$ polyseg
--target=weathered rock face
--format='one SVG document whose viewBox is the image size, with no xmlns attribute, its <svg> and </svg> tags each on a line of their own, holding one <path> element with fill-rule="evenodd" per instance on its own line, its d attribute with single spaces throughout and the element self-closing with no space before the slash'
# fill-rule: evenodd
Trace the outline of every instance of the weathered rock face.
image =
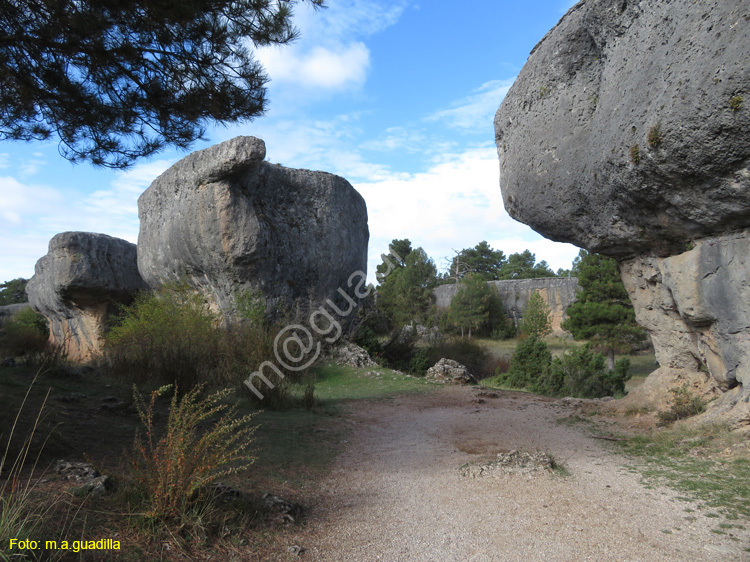
<svg viewBox="0 0 750 562">
<path fill-rule="evenodd" d="M 747 55 L 750 50 L 746 4 L 708 0 L 684 2 L 585 0 L 575 5 L 535 48 L 495 116 L 495 127 L 504 202 L 510 215 L 552 239 L 571 243 L 615 257 L 630 258 L 645 252 L 666 256 L 684 251 L 689 241 L 750 226 L 750 67 Z"/>
<path fill-rule="evenodd" d="M 50 242 L 48 254 L 37 261 L 34 275 L 26 286 L 30 304 L 48 319 L 50 330 L 50 339 L 54 344 L 65 344 L 70 360 L 84 360 L 100 349 L 102 332 L 108 315 L 117 311 L 117 304 L 130 302 L 136 293 L 147 288 L 137 270 L 136 246 L 124 240 L 101 234 L 78 232 L 66 232 L 54 236 Z"/>
<path fill-rule="evenodd" d="M 497 289 L 502 301 L 506 314 L 518 325 L 522 317 L 522 313 L 534 291 L 538 291 L 545 301 L 551 312 L 551 322 L 553 333 L 558 334 L 563 332 L 561 325 L 566 317 L 565 313 L 568 308 L 575 300 L 580 287 L 576 278 L 541 278 L 537 279 L 506 280 L 487 282 Z M 457 285 L 441 285 L 434 290 L 435 303 L 438 308 L 445 309 L 449 307 L 458 290 Z"/>
<path fill-rule="evenodd" d="M 429 380 L 433 380 L 439 382 L 454 384 L 471 384 L 476 383 L 476 380 L 467 367 L 451 359 L 442 358 L 434 365 L 427 370 L 425 377 Z"/>
<path fill-rule="evenodd" d="M 261 290 L 266 297 L 269 310 L 302 298 L 318 302 L 360 283 L 359 276 L 350 282 L 350 277 L 357 271 L 366 271 L 368 233 L 365 201 L 345 179 L 327 173 L 290 169 L 264 162 L 265 148 L 263 141 L 250 137 L 239 137 L 185 157 L 154 181 L 139 199 L 140 231 L 138 249 L 138 266 L 143 277 L 151 287 L 182 278 L 202 293 L 215 308 L 230 318 L 236 311 L 235 295 L 246 289 Z"/>
<path fill-rule="evenodd" d="M 637 320 L 650 332 L 660 366 L 693 381 L 709 378 L 724 391 L 741 383 L 746 389 L 750 388 L 750 367 L 747 360 L 750 355 L 750 231 L 746 230 L 739 233 L 703 239 L 697 242 L 694 248 L 681 254 L 663 258 L 644 256 L 623 262 L 620 266 L 624 281 L 635 307 Z"/>
<path fill-rule="evenodd" d="M 746 55 L 750 50 L 745 7 L 742 3 L 702 0 L 682 2 L 582 0 L 538 44 L 498 111 L 495 121 L 504 203 L 511 215 L 552 239 L 569 242 L 617 258 L 640 323 L 650 330 L 661 368 L 634 393 L 653 403 L 663 400 L 670 385 L 689 383 L 702 395 L 722 394 L 720 407 L 750 399 L 748 286 L 750 206 L 750 97 L 750 66 Z"/>
</svg>

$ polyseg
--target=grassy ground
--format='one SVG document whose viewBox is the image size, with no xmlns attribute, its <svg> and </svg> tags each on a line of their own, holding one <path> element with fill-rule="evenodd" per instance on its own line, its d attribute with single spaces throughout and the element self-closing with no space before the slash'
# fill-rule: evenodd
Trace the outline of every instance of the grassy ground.
<svg viewBox="0 0 750 562">
<path fill-rule="evenodd" d="M 643 474 L 644 482 L 664 484 L 684 494 L 688 499 L 698 499 L 701 503 L 701 510 L 706 517 L 724 519 L 723 527 L 730 528 L 739 520 L 750 521 L 750 444 L 745 435 L 729 431 L 727 427 L 719 425 L 693 428 L 682 425 L 674 428 L 633 436 L 620 443 L 623 450 L 633 461 L 632 468 Z"/>
<path fill-rule="evenodd" d="M 357 369 L 324 364 L 314 370 L 316 405 L 310 409 L 303 408 L 297 399 L 289 409 L 260 411 L 253 420 L 259 424 L 255 437 L 257 460 L 250 471 L 221 480 L 244 494 L 243 500 L 225 505 L 204 505 L 188 512 L 181 520 L 160 525 L 143 517 L 141 499 L 129 489 L 131 455 L 134 436 L 141 423 L 132 408 L 132 386 L 125 381 L 109 378 L 104 371 L 69 370 L 53 375 L 43 373 L 31 388 L 30 396 L 20 418 L 18 437 L 8 451 L 8 459 L 15 459 L 22 446 L 24 433 L 31 427 L 48 393 L 42 421 L 31 449 L 33 458 L 40 453 L 27 508 L 41 515 L 29 539 L 84 540 L 117 537 L 122 543 L 120 552 L 35 552 L 37 560 L 105 561 L 240 559 L 245 560 L 265 559 L 264 553 L 280 551 L 286 529 L 263 508 L 262 496 L 267 492 L 304 505 L 315 496 L 315 484 L 328 470 L 345 443 L 350 426 L 346 421 L 347 410 L 361 400 L 388 400 L 399 394 L 434 391 L 438 385 L 382 368 Z M 119 484 L 114 493 L 100 498 L 80 498 L 71 493 L 74 486 L 53 473 L 51 467 L 58 457 L 73 461 L 89 461 Z M 4 454 L 9 430 L 36 372 L 27 368 L 0 368 L 0 454 Z M 242 387 L 234 400 L 243 414 L 258 409 L 242 395 Z M 166 419 L 166 400 L 157 411 L 159 424 Z M 305 387 L 292 387 L 295 398 L 301 398 Z M 0 491 L 4 482 L 7 473 L 0 477 Z M 0 512 L 0 535 L 3 524 Z M 152 389 L 143 387 L 142 394 Z"/>
</svg>

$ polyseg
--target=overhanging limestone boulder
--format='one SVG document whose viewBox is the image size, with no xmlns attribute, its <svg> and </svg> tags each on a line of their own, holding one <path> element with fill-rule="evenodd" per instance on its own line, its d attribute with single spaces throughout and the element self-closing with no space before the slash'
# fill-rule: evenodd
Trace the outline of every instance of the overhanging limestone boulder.
<svg viewBox="0 0 750 562">
<path fill-rule="evenodd" d="M 702 393 L 725 392 L 720 403 L 750 404 L 750 375 L 747 371 L 750 325 L 747 282 L 750 214 L 750 38 L 742 4 L 701 0 L 679 3 L 582 0 L 538 43 L 496 114 L 495 123 L 504 204 L 511 215 L 551 239 L 568 242 L 617 258 L 639 322 L 651 332 L 661 369 L 642 393 L 653 398 L 657 389 L 687 381 Z"/>
<path fill-rule="evenodd" d="M 143 277 L 152 288 L 182 278 L 204 295 L 209 303 L 229 319 L 237 313 L 236 296 L 246 289 L 260 290 L 266 298 L 268 311 L 287 306 L 297 299 L 319 302 L 336 295 L 339 287 L 350 293 L 352 285 L 365 281 L 363 277 L 350 281 L 352 274 L 366 271 L 367 244 L 369 237 L 365 202 L 346 180 L 328 173 L 291 169 L 265 162 L 265 146 L 262 140 L 251 137 L 239 137 L 185 157 L 155 180 L 139 199 L 140 231 L 138 249 L 138 266 Z"/>
<path fill-rule="evenodd" d="M 131 302 L 136 293 L 147 288 L 137 270 L 136 246 L 129 242 L 102 234 L 79 232 L 65 232 L 55 236 L 50 240 L 48 253 L 36 262 L 35 275 L 28 281 L 27 290 L 30 304 L 48 320 L 50 331 L 50 339 L 53 344 L 64 345 L 69 358 L 73 360 L 85 360 L 101 349 L 101 340 L 108 316 L 117 311 L 118 305 Z"/>
<path fill-rule="evenodd" d="M 741 3 L 698 0 L 691 2 L 584 0 L 573 7 L 534 49 L 496 114 L 495 127 L 504 203 L 509 214 L 549 238 L 571 243 L 615 257 L 629 258 L 646 252 L 667 255 L 682 252 L 690 241 L 750 226 L 750 77 L 748 58 L 750 36 L 747 32 L 746 11 Z"/>
</svg>

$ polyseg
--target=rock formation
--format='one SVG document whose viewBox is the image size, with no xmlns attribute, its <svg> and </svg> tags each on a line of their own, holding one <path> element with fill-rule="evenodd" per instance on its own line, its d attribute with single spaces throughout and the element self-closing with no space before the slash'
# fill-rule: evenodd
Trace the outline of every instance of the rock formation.
<svg viewBox="0 0 750 562">
<path fill-rule="evenodd" d="M 504 202 L 510 214 L 549 238 L 573 243 L 617 258 L 639 320 L 652 334 L 661 369 L 645 387 L 665 395 L 666 387 L 653 380 L 692 381 L 703 388 L 735 389 L 726 394 L 733 401 L 750 399 L 750 376 L 747 369 L 750 310 L 747 306 L 748 232 L 750 218 L 750 42 L 743 4 L 701 0 L 679 3 L 582 0 L 539 42 L 496 114 L 495 126 Z"/>
<path fill-rule="evenodd" d="M 502 301 L 506 313 L 518 326 L 524 309 L 534 291 L 538 291 L 545 301 L 551 312 L 551 324 L 553 333 L 559 334 L 563 333 L 561 325 L 565 318 L 566 309 L 575 301 L 577 293 L 580 289 L 576 278 L 540 278 L 536 279 L 506 280 L 487 282 L 497 289 Z M 433 291 L 436 307 L 444 309 L 449 308 L 452 300 L 457 293 L 458 289 L 457 285 L 441 285 Z"/>
<path fill-rule="evenodd" d="M 444 383 L 457 384 L 472 384 L 476 383 L 476 379 L 470 372 L 467 367 L 453 360 L 445 358 L 441 358 L 438 362 L 427 370 L 425 377 L 426 379 Z"/>
<path fill-rule="evenodd" d="M 109 314 L 117 311 L 117 304 L 130 302 L 136 293 L 147 288 L 137 271 L 136 246 L 124 240 L 101 234 L 78 232 L 65 232 L 55 236 L 50 240 L 48 253 L 37 262 L 34 275 L 26 286 L 30 304 L 49 320 L 51 343 L 64 345 L 71 360 L 84 360 L 100 349 L 102 332 Z"/>
<path fill-rule="evenodd" d="M 291 169 L 265 162 L 265 146 L 262 140 L 250 137 L 239 137 L 187 156 L 155 180 L 138 200 L 141 223 L 138 248 L 138 264 L 141 274 L 150 286 L 155 287 L 172 280 L 184 279 L 193 287 L 203 293 L 214 308 L 229 317 L 236 314 L 236 296 L 246 289 L 259 290 L 265 295 L 268 311 L 287 306 L 298 298 L 320 303 L 329 297 L 340 303 L 343 296 L 337 294 L 339 287 L 349 293 L 365 280 L 352 274 L 366 271 L 368 233 L 365 201 L 345 179 L 327 173 Z M 345 310 L 350 306 L 344 302 L 339 308 Z"/>
</svg>

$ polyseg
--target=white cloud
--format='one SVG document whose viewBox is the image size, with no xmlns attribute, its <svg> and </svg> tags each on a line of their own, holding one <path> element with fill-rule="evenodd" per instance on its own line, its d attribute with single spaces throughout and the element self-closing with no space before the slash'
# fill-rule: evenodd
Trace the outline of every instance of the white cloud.
<svg viewBox="0 0 750 562">
<path fill-rule="evenodd" d="M 275 90 L 290 86 L 298 97 L 300 88 L 304 88 L 306 97 L 319 92 L 325 92 L 358 89 L 365 83 L 370 66 L 370 51 L 363 40 L 396 23 L 404 10 L 405 5 L 403 1 L 373 3 L 365 0 L 330 0 L 326 9 L 317 11 L 307 4 L 298 5 L 293 20 L 300 31 L 300 38 L 290 45 L 262 47 L 256 50 L 256 56 L 265 68 L 271 80 L 271 87 Z"/>
<path fill-rule="evenodd" d="M 8 168 L 10 164 L 9 161 L 11 156 L 7 153 L 0 153 L 0 169 Z"/>
<path fill-rule="evenodd" d="M 57 233 L 68 231 L 98 232 L 136 242 L 139 228 L 137 208 L 137 198 L 159 174 L 173 162 L 160 160 L 138 165 L 127 171 L 117 173 L 109 188 L 84 195 L 74 191 L 24 183 L 12 177 L 0 177 L 0 247 L 2 251 L 0 262 L 0 280 L 32 275 L 35 262 L 46 253 L 49 240 Z"/>
<path fill-rule="evenodd" d="M 560 244 L 544 239 L 526 226 L 513 220 L 504 209 L 499 186 L 499 172 L 496 151 L 488 146 L 452 155 L 426 172 L 396 179 L 355 184 L 355 188 L 361 193 L 367 202 L 370 233 L 368 268 L 370 280 L 374 277 L 375 268 L 381 261 L 380 254 L 386 252 L 389 243 L 395 238 L 409 238 L 414 246 L 421 246 L 435 261 L 438 268 L 444 268 L 455 251 L 474 246 L 484 239 L 507 254 L 529 250 L 535 253 L 538 261 L 546 260 L 554 270 L 560 267 L 569 268 L 573 258 L 577 255 L 578 249 L 566 244 Z"/>
<path fill-rule="evenodd" d="M 418 130 L 411 128 L 397 127 L 387 128 L 384 134 L 378 138 L 366 141 L 360 145 L 361 149 L 383 152 L 389 152 L 397 150 L 401 150 L 410 153 L 422 152 L 427 141 L 427 137 L 424 131 Z"/>
<path fill-rule="evenodd" d="M 486 129 L 492 126 L 494 115 L 515 79 L 509 80 L 498 80 L 487 82 L 468 96 L 454 103 L 451 108 L 439 111 L 428 117 L 427 121 L 443 121 L 449 126 L 461 129 Z"/>
<path fill-rule="evenodd" d="M 315 47 L 308 51 L 303 51 L 288 47 L 270 47 L 259 50 L 258 57 L 274 82 L 308 88 L 327 90 L 339 90 L 351 87 L 360 87 L 365 81 L 370 64 L 370 53 L 367 47 L 360 42 L 332 47 Z"/>
</svg>

